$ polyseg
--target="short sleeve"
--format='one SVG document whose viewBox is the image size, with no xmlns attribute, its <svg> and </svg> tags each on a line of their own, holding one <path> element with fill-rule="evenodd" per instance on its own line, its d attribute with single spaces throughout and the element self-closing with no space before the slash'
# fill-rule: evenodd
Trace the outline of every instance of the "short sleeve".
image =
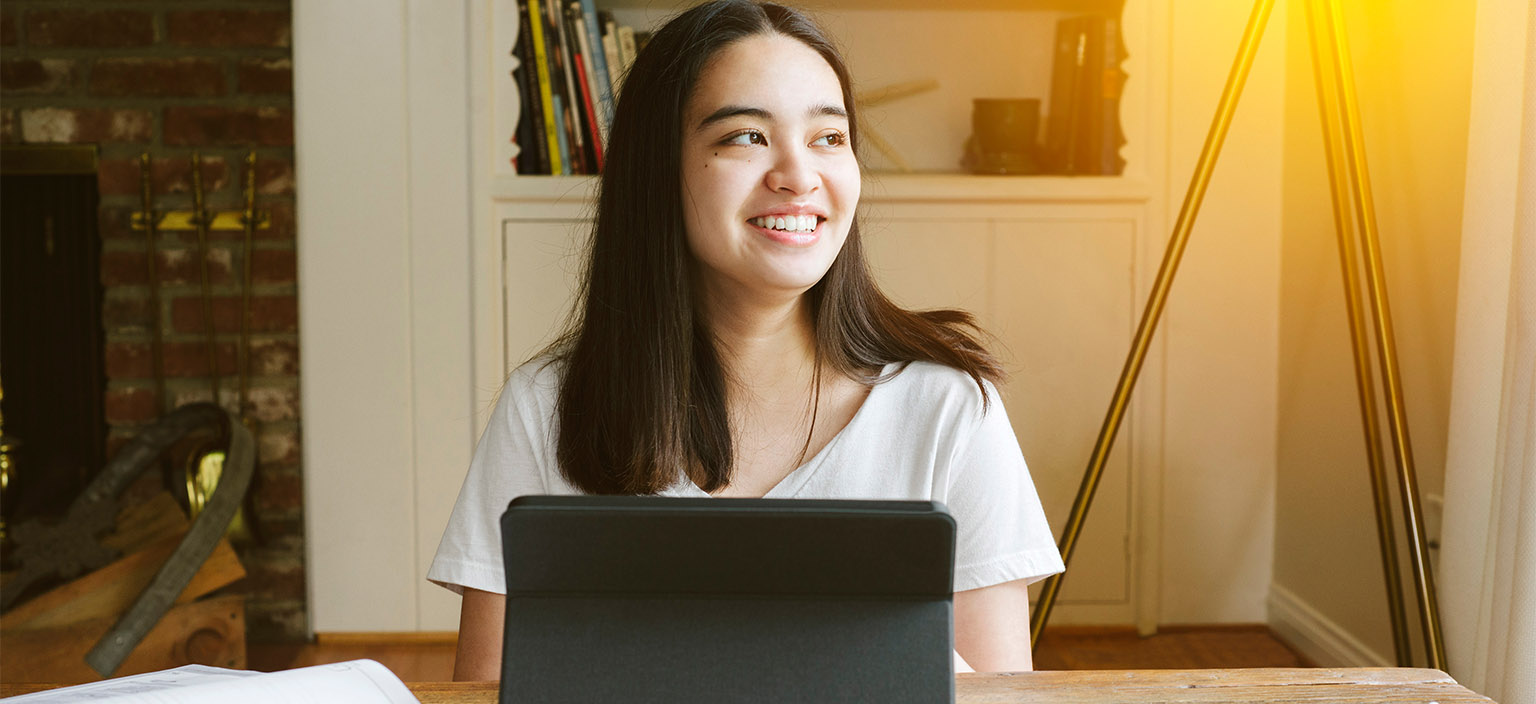
<svg viewBox="0 0 1536 704">
<path fill-rule="evenodd" d="M 997 391 L 989 383 L 986 390 L 991 400 L 983 413 L 978 394 L 971 434 L 959 432 L 950 463 L 949 485 L 945 502 L 957 522 L 956 566 L 954 591 L 965 591 L 1022 579 L 1033 581 L 1065 570 L 1027 466 Z"/>
<path fill-rule="evenodd" d="M 550 445 L 554 382 L 548 368 L 536 361 L 517 368 L 509 378 L 477 446 L 466 477 L 426 578 L 459 594 L 466 587 L 505 594 L 505 579 L 499 521 L 509 502 L 518 496 L 549 493 L 545 470 L 553 459 Z"/>
</svg>

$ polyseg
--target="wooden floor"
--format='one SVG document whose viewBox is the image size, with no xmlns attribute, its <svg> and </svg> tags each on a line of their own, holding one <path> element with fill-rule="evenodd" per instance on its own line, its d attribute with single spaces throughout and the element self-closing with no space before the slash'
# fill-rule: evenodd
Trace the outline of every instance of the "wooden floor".
<svg viewBox="0 0 1536 704">
<path fill-rule="evenodd" d="M 1216 625 L 1212 626 L 1165 626 L 1154 636 L 1141 638 L 1133 628 L 1079 627 L 1066 626 L 1046 629 L 1035 652 L 1035 665 L 1038 670 L 1159 669 L 1249 668 L 1254 667 L 1311 667 L 1315 666 L 1277 638 L 1264 625 Z"/>
<path fill-rule="evenodd" d="M 1094 669 L 1184 669 L 1312 666 L 1261 625 L 1226 626 L 1169 626 L 1153 637 L 1141 638 L 1131 628 L 1061 627 L 1047 629 L 1035 654 L 1036 670 Z M 378 660 L 407 682 L 444 681 L 451 679 L 455 645 L 452 636 L 413 636 L 410 642 L 385 642 L 376 637 L 361 640 L 345 638 L 308 645 L 252 645 L 248 647 L 248 668 L 267 671 L 364 658 Z"/>
</svg>

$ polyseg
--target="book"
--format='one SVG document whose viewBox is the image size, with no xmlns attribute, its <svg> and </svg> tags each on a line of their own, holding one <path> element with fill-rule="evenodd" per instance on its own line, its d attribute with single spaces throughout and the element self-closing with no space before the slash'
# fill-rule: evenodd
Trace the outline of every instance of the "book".
<svg viewBox="0 0 1536 704">
<path fill-rule="evenodd" d="M 564 78 L 562 100 L 567 131 L 568 152 L 571 158 L 569 174 L 588 174 L 584 157 L 586 147 L 580 110 L 581 100 L 579 96 L 574 69 L 574 56 L 567 36 L 564 13 L 559 0 L 552 0 L 549 4 L 549 19 L 554 28 L 553 33 L 560 72 Z"/>
<path fill-rule="evenodd" d="M 1123 171 L 1124 161 L 1118 152 L 1125 141 L 1118 113 L 1125 77 L 1120 67 L 1126 55 L 1117 21 L 1098 14 L 1064 18 L 1058 22 L 1053 57 L 1052 85 L 1044 148 L 1046 162 L 1051 173 L 1091 175 L 1116 175 Z"/>
<path fill-rule="evenodd" d="M 583 31 L 583 50 L 594 84 L 600 135 L 606 140 L 614 109 L 613 96 L 607 58 L 602 44 L 601 29 L 593 0 L 579 0 L 581 15 L 579 24 Z"/>
<path fill-rule="evenodd" d="M 603 159 L 600 135 L 596 123 L 594 107 L 587 92 L 582 92 L 583 112 L 587 119 L 586 123 L 588 130 L 589 145 L 593 163 L 590 172 L 595 174 L 600 171 Z M 576 56 L 576 67 L 584 85 L 588 83 L 588 76 L 586 67 L 582 56 Z"/>
<path fill-rule="evenodd" d="M 1079 17 L 1069 17 L 1058 21 L 1053 52 L 1052 79 L 1044 149 L 1048 171 L 1055 173 L 1073 173 L 1075 166 L 1075 153 L 1072 147 L 1077 141 L 1076 129 L 1080 120 L 1077 110 L 1081 104 L 1077 97 L 1083 76 L 1084 45 L 1086 41 Z"/>
<path fill-rule="evenodd" d="M 581 119 L 582 139 L 584 143 L 582 157 L 585 173 L 594 174 L 599 172 L 601 160 L 601 130 L 597 113 L 600 108 L 595 83 L 593 79 L 590 50 L 585 40 L 585 30 L 581 27 L 582 17 L 579 2 L 572 1 L 567 5 L 565 16 L 565 29 L 570 42 L 572 69 L 578 98 L 573 103 Z"/>
<path fill-rule="evenodd" d="M 557 146 L 563 163 L 567 165 L 567 169 L 554 175 L 570 175 L 574 173 L 568 166 L 572 164 L 571 145 L 567 137 L 569 130 L 569 117 L 568 112 L 563 105 L 563 96 L 556 95 L 553 99 L 553 112 L 556 121 L 561 127 L 557 132 L 558 142 Z"/>
<path fill-rule="evenodd" d="M 1098 174 L 1101 162 L 1104 111 L 1102 105 L 1104 62 L 1104 17 L 1095 15 L 1081 17 L 1082 43 L 1084 54 L 1081 64 L 1082 74 L 1078 82 L 1078 91 L 1075 97 L 1079 104 L 1074 111 L 1078 117 L 1079 124 L 1076 130 L 1077 139 L 1073 145 L 1074 167 L 1072 173 L 1084 175 Z"/>
<path fill-rule="evenodd" d="M 623 25 L 619 25 L 616 30 L 620 57 L 622 64 L 622 75 L 626 76 L 635 59 L 638 52 L 633 28 Z"/>
<path fill-rule="evenodd" d="M 516 133 L 516 140 L 520 149 L 516 162 L 517 173 L 526 175 L 537 174 L 546 174 L 550 172 L 549 150 L 545 137 L 545 119 L 536 68 L 538 60 L 534 53 L 529 18 L 528 0 L 518 0 L 519 31 L 514 53 L 520 63 L 514 73 L 520 93 L 520 116 Z"/>
<path fill-rule="evenodd" d="M 391 670 L 372 660 L 351 661 L 267 673 L 194 665 L 43 691 L 6 699 L 17 704 L 61 704 L 67 702 L 89 701 L 101 704 L 202 704 L 206 702 L 225 704 L 264 704 L 271 702 L 326 704 L 420 704 L 418 700 Z"/>
<path fill-rule="evenodd" d="M 540 0 L 526 0 L 528 5 L 530 30 L 529 36 L 536 60 L 535 64 L 541 109 L 544 116 L 545 141 L 550 163 L 548 173 L 553 174 L 565 173 L 566 165 L 561 156 L 558 115 L 554 109 L 552 74 L 550 70 L 551 60 L 544 37 L 545 21 L 541 9 Z"/>
<path fill-rule="evenodd" d="M 611 91 L 614 101 L 614 110 L 616 111 L 622 77 L 622 71 L 617 42 L 617 25 L 608 11 L 599 11 L 599 17 L 602 33 L 601 42 L 608 68 L 608 75 Z"/>
<path fill-rule="evenodd" d="M 602 39 L 604 52 L 610 66 L 615 68 L 619 66 L 616 38 L 610 33 L 605 33 Z M 609 76 L 611 91 L 615 99 L 615 111 L 617 106 L 617 100 L 620 88 L 620 75 L 616 70 L 610 72 Z"/>
</svg>

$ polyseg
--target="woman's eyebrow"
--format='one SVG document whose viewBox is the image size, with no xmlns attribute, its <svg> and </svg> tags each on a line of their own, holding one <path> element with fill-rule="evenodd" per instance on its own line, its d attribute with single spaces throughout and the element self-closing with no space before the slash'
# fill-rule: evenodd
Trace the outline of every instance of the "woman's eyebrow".
<svg viewBox="0 0 1536 704">
<path fill-rule="evenodd" d="M 734 117 L 743 115 L 753 117 L 767 121 L 773 119 L 773 114 L 768 110 L 761 108 L 737 105 L 728 105 L 718 109 L 703 119 L 695 129 L 701 130 L 715 123 Z M 807 114 L 812 117 L 823 116 L 831 116 L 847 118 L 846 110 L 840 106 L 831 104 L 819 104 L 808 109 Z"/>
</svg>

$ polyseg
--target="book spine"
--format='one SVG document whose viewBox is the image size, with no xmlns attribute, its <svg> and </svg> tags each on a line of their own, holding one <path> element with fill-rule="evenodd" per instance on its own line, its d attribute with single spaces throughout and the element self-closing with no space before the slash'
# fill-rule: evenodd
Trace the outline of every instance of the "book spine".
<svg viewBox="0 0 1536 704">
<path fill-rule="evenodd" d="M 626 76 L 636 57 L 637 51 L 634 28 L 620 24 L 617 28 L 617 36 L 620 58 L 623 64 L 622 73 Z"/>
<path fill-rule="evenodd" d="M 1050 96 L 1043 143 L 1044 157 L 1051 173 L 1067 173 L 1068 152 L 1073 86 L 1073 76 L 1076 69 L 1075 58 L 1076 36 L 1073 31 L 1072 20 L 1068 18 L 1057 21 L 1054 45 Z"/>
<path fill-rule="evenodd" d="M 614 98 L 614 107 L 616 112 L 618 98 L 620 94 L 621 80 L 620 65 L 617 42 L 613 22 L 607 24 L 608 29 L 602 37 L 602 42 L 606 60 L 611 68 L 609 75 L 611 93 Z"/>
<path fill-rule="evenodd" d="M 1092 15 L 1084 18 L 1084 38 L 1083 80 L 1081 84 L 1079 116 L 1082 124 L 1079 129 L 1080 149 L 1077 164 L 1079 173 L 1096 175 L 1101 173 L 1104 161 L 1104 154 L 1108 147 L 1104 142 L 1105 99 L 1104 95 L 1106 23 L 1102 16 Z"/>
<path fill-rule="evenodd" d="M 611 89 L 610 71 L 602 44 L 601 31 L 594 0 L 579 0 L 581 11 L 581 26 L 583 30 L 583 52 L 589 58 L 587 63 L 594 88 L 599 108 L 597 112 L 601 136 L 606 139 L 614 108 L 613 96 Z"/>
<path fill-rule="evenodd" d="M 588 80 L 589 68 L 577 25 L 580 14 L 579 3 L 571 2 L 565 7 L 562 18 L 565 36 L 568 43 L 570 66 L 575 94 L 571 99 L 570 107 L 578 119 L 579 138 L 582 145 L 580 157 L 583 174 L 597 174 L 596 146 L 592 137 L 595 131 L 594 115 L 588 106 L 592 102 L 592 89 Z"/>
<path fill-rule="evenodd" d="M 520 149 L 517 159 L 517 173 L 526 175 L 548 173 L 549 167 L 548 147 L 545 138 L 545 120 L 536 73 L 537 60 L 533 53 L 527 0 L 518 0 L 519 30 L 515 53 L 519 63 L 518 69 L 514 72 L 519 86 L 521 111 L 517 133 L 517 138 Z"/>
<path fill-rule="evenodd" d="M 572 38 L 576 56 L 575 66 L 585 125 L 584 138 L 587 142 L 590 166 L 589 173 L 598 174 L 602 160 L 602 143 L 606 130 L 599 88 L 606 81 L 599 81 L 593 67 L 594 56 L 587 35 L 580 3 L 573 0 L 569 6 L 567 17 L 567 30 Z"/>
<path fill-rule="evenodd" d="M 550 5 L 550 19 L 555 28 L 555 33 L 564 81 L 563 105 L 568 129 L 567 138 L 572 159 L 572 174 L 586 174 L 583 156 L 585 152 L 585 141 L 582 135 L 583 128 L 580 116 L 580 105 L 573 67 L 573 55 L 565 27 L 564 15 L 559 4 L 560 0 L 554 0 Z"/>
<path fill-rule="evenodd" d="M 1068 38 L 1067 73 L 1068 77 L 1067 86 L 1064 92 L 1063 124 L 1061 173 L 1078 174 L 1081 168 L 1082 112 L 1086 47 L 1086 35 L 1081 18 L 1063 20 Z"/>
<path fill-rule="evenodd" d="M 557 147 L 561 161 L 568 166 L 573 163 L 570 149 L 571 145 L 567 137 L 569 121 L 569 115 L 563 106 L 562 96 L 556 95 L 552 97 L 555 120 L 563 127 L 557 131 Z M 572 171 L 567 169 L 561 172 L 565 175 L 570 175 Z"/>
<path fill-rule="evenodd" d="M 587 140 L 591 147 L 591 160 L 593 160 L 593 174 L 597 174 L 602 171 L 602 135 L 598 133 L 598 118 L 594 113 L 598 108 L 591 103 L 591 78 L 587 71 L 587 64 L 584 57 L 576 57 L 576 66 L 582 69 L 581 73 L 582 87 L 582 109 L 587 115 Z"/>
<path fill-rule="evenodd" d="M 587 118 L 588 136 L 590 143 L 593 160 L 592 173 L 599 173 L 603 162 L 603 154 L 601 144 L 601 137 L 598 130 L 594 113 L 594 106 L 587 92 L 583 92 L 581 96 L 583 100 L 583 109 Z M 584 83 L 588 82 L 588 77 L 584 60 L 582 56 L 576 56 L 576 67 L 581 76 Z"/>
<path fill-rule="evenodd" d="M 539 98 L 543 114 L 548 118 L 544 121 L 546 145 L 549 151 L 550 167 L 550 174 L 562 174 L 565 166 L 561 158 L 560 136 L 556 118 L 557 114 L 553 107 L 552 78 L 550 71 L 550 61 L 543 34 L 545 24 L 538 0 L 527 0 L 530 20 L 530 38 L 536 60 L 535 64 L 539 87 Z"/>
</svg>

